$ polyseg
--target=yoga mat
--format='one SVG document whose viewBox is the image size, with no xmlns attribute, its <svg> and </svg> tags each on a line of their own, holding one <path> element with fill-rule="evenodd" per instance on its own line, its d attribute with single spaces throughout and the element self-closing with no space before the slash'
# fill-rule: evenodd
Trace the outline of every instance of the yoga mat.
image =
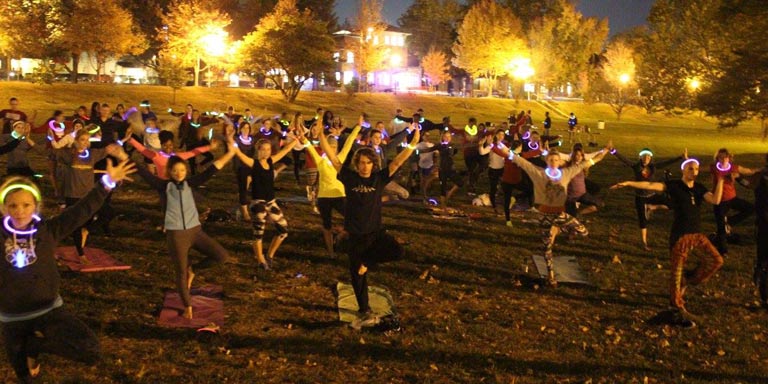
<svg viewBox="0 0 768 384">
<path fill-rule="evenodd" d="M 337 303 L 340 321 L 350 323 L 360 318 L 359 310 L 352 285 L 340 282 L 338 282 L 336 287 L 337 293 Z M 369 298 L 369 304 L 374 314 L 380 317 L 394 314 L 394 306 L 392 298 L 388 291 L 382 287 L 368 286 Z"/>
<path fill-rule="evenodd" d="M 572 256 L 555 256 L 553 260 L 555 271 L 555 278 L 560 283 L 570 283 L 591 285 L 578 263 L 576 257 Z M 532 258 L 535 264 L 537 270 L 541 278 L 547 278 L 547 270 L 545 256 L 534 255 Z"/>
<path fill-rule="evenodd" d="M 60 247 L 56 248 L 55 255 L 56 259 L 72 271 L 85 273 L 94 272 L 122 270 L 131 269 L 131 266 L 125 264 L 113 258 L 102 249 L 89 247 L 84 248 L 85 255 L 90 263 L 83 264 L 80 259 L 74 246 L 69 247 Z"/>
<path fill-rule="evenodd" d="M 190 291 L 193 310 L 193 319 L 187 319 L 182 316 L 185 308 L 177 291 L 167 291 L 164 299 L 163 306 L 158 319 L 158 324 L 162 326 L 171 327 L 198 328 L 204 327 L 212 323 L 221 327 L 224 323 L 223 301 L 221 299 L 223 295 L 223 290 L 221 286 L 209 285 L 201 287 L 193 287 Z"/>
</svg>

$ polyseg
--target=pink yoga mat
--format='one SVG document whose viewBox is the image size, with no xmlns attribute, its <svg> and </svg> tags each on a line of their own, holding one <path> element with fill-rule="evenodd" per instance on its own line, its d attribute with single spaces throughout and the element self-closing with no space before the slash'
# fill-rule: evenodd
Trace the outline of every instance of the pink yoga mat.
<svg viewBox="0 0 768 384">
<path fill-rule="evenodd" d="M 113 258 L 102 249 L 87 247 L 84 250 L 86 257 L 90 262 L 84 265 L 80 259 L 74 246 L 71 247 L 58 247 L 55 252 L 55 257 L 64 265 L 73 271 L 86 273 L 93 272 L 121 270 L 126 270 L 132 267 L 122 263 Z"/>
<path fill-rule="evenodd" d="M 193 311 L 193 319 L 187 319 L 183 317 L 184 306 L 179 295 L 176 291 L 170 291 L 166 292 L 162 310 L 158 319 L 158 324 L 162 326 L 173 327 L 201 328 L 213 323 L 221 327 L 224 323 L 224 319 L 223 302 L 221 298 L 223 294 L 222 286 L 208 285 L 201 287 L 193 287 L 190 292 L 191 296 Z"/>
</svg>

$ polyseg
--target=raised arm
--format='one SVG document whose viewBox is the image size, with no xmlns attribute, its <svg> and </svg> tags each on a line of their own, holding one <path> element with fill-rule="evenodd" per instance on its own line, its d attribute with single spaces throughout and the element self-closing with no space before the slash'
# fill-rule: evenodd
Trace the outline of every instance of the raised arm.
<svg viewBox="0 0 768 384">
<path fill-rule="evenodd" d="M 349 138 L 356 138 L 363 127 L 359 124 L 354 127 L 348 139 L 345 141 L 343 146 L 336 156 L 337 159 L 342 163 L 345 161 L 355 142 L 355 140 Z M 329 153 L 326 150 L 325 153 Z"/>
<path fill-rule="evenodd" d="M 708 192 L 703 196 L 706 201 L 711 204 L 715 205 L 719 205 L 722 199 L 723 187 L 724 181 L 724 177 L 720 176 L 716 176 L 718 180 L 714 192 Z"/>
<path fill-rule="evenodd" d="M 410 156 L 415 149 L 420 139 L 420 132 L 417 125 L 413 122 L 411 126 L 414 133 L 411 141 L 407 147 L 397 155 L 393 161 L 388 165 L 389 171 L 389 175 L 392 176 L 398 169 Z"/>
<path fill-rule="evenodd" d="M 671 159 L 669 159 L 656 163 L 656 167 L 660 169 L 661 169 L 665 168 L 682 160 L 688 158 L 688 152 L 687 148 L 686 148 L 681 156 L 676 157 Z"/>
<path fill-rule="evenodd" d="M 291 132 L 287 135 L 289 142 L 282 147 L 279 152 L 271 156 L 272 163 L 277 163 L 285 156 L 298 144 L 300 145 L 298 139 L 295 134 Z"/>
</svg>

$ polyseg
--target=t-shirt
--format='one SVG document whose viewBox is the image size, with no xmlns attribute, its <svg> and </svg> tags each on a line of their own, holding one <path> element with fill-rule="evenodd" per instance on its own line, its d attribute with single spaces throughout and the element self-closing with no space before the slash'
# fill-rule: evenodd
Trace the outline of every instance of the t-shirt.
<svg viewBox="0 0 768 384">
<path fill-rule="evenodd" d="M 730 201 L 736 197 L 735 180 L 733 174 L 739 173 L 739 166 L 730 162 L 730 168 L 726 171 L 721 171 L 717 169 L 717 163 L 715 163 L 710 165 L 710 171 L 712 175 L 713 186 L 716 186 L 718 179 L 718 175 L 721 175 L 723 179 L 723 190 L 721 202 Z"/>
<path fill-rule="evenodd" d="M 384 186 L 392 180 L 388 168 L 382 169 L 371 174 L 371 176 L 366 178 L 361 177 L 357 172 L 345 167 L 339 171 L 338 178 L 345 187 L 346 199 L 346 209 L 344 223 L 345 230 L 351 234 L 369 234 L 381 230 L 381 223 L 382 195 L 384 191 Z"/>
<path fill-rule="evenodd" d="M 3 131 L 2 133 L 7 134 L 11 133 L 11 126 L 13 122 L 20 121 L 27 121 L 27 115 L 23 112 L 18 110 L 4 109 L 0 111 L 0 120 L 4 120 Z"/>
<path fill-rule="evenodd" d="M 419 154 L 419 159 L 418 166 L 423 169 L 429 169 L 433 167 L 434 163 L 434 154 L 431 152 L 425 153 L 421 153 L 424 151 L 434 146 L 434 143 L 423 141 L 416 145 L 416 149 Z"/>
<path fill-rule="evenodd" d="M 25 168 L 30 167 L 30 163 L 26 153 L 33 148 L 32 147 L 27 140 L 22 140 L 17 147 L 13 150 L 8 153 L 6 164 L 6 169 L 19 168 Z M 3 135 L 2 140 L 3 144 L 7 143 L 13 140 L 12 136 L 9 134 L 7 135 Z"/>
<path fill-rule="evenodd" d="M 695 182 L 692 188 L 688 187 L 681 179 L 665 181 L 666 190 L 670 200 L 670 207 L 674 212 L 674 219 L 671 230 L 670 237 L 670 247 L 673 247 L 679 238 L 686 234 L 701 233 L 701 207 L 704 195 L 710 191 L 701 183 Z"/>
<path fill-rule="evenodd" d="M 252 199 L 257 200 L 271 201 L 275 199 L 274 186 L 274 169 L 271 157 L 267 159 L 268 166 L 267 170 L 263 168 L 259 160 L 254 158 L 254 161 L 252 169 L 252 180 L 251 184 L 252 194 Z"/>
</svg>

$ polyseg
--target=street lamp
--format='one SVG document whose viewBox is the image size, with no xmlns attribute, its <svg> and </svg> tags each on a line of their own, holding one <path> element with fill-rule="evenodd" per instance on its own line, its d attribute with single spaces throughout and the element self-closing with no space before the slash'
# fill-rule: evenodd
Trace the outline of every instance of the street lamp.
<svg viewBox="0 0 768 384">
<path fill-rule="evenodd" d="M 622 89 L 629 83 L 631 79 L 630 75 L 626 73 L 622 73 L 619 77 L 619 81 L 621 85 L 618 88 L 619 99 L 622 100 Z"/>
<path fill-rule="evenodd" d="M 209 57 L 222 57 L 226 52 L 226 42 L 228 35 L 222 28 L 213 26 L 207 26 L 207 32 L 198 39 L 197 44 Z M 196 61 L 195 76 L 195 85 L 199 86 L 199 73 L 201 70 L 201 57 L 200 50 L 198 50 Z M 205 67 L 210 73 L 210 64 Z"/>
<path fill-rule="evenodd" d="M 511 73 L 513 77 L 524 82 L 524 81 L 534 75 L 535 71 L 530 65 L 530 59 L 526 58 L 516 58 L 511 61 L 510 66 L 512 69 Z M 530 101 L 530 93 L 532 88 L 526 84 L 524 84 L 524 89 L 527 93 L 528 100 Z"/>
</svg>

